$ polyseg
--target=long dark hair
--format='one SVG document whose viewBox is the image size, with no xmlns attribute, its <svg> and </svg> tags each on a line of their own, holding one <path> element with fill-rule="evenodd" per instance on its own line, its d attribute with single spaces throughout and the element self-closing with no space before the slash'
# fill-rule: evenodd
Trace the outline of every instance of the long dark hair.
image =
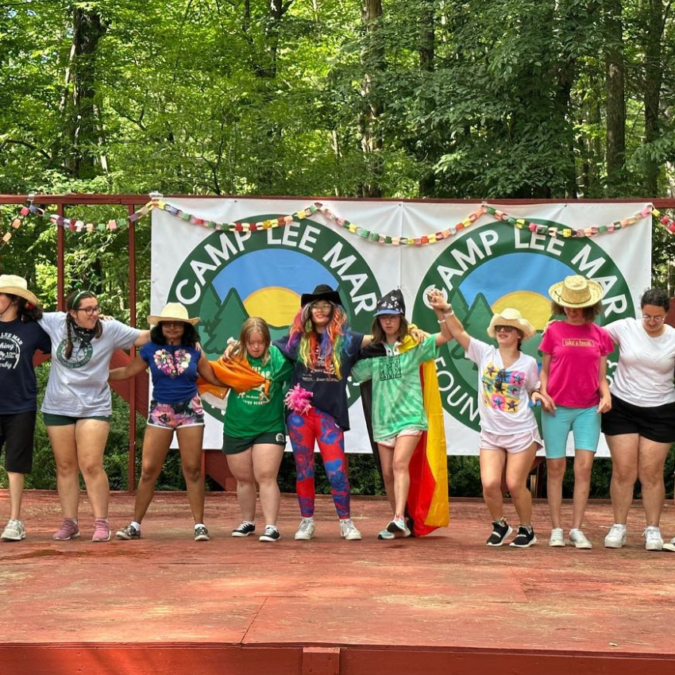
<svg viewBox="0 0 675 675">
<path fill-rule="evenodd" d="M 41 308 L 32 304 L 26 298 L 12 294 L 7 293 L 6 295 L 10 300 L 10 302 L 15 303 L 17 307 L 17 318 L 22 322 L 27 323 L 32 321 L 35 322 L 41 319 L 43 313 Z"/>
<path fill-rule="evenodd" d="M 197 329 L 191 324 L 186 322 L 182 322 L 184 327 L 183 335 L 181 338 L 181 345 L 188 346 L 194 348 L 200 340 Z M 166 346 L 167 342 L 161 327 L 162 321 L 152 328 L 150 332 L 151 340 L 153 343 Z"/>
<path fill-rule="evenodd" d="M 72 310 L 78 310 L 82 300 L 91 298 L 96 299 L 96 295 L 90 291 L 74 291 L 66 298 L 66 347 L 64 353 L 66 360 L 70 359 L 73 349 L 73 334 L 77 325 L 70 312 Z M 95 338 L 100 338 L 102 334 L 103 330 L 102 322 L 98 319 L 93 330 Z"/>
</svg>

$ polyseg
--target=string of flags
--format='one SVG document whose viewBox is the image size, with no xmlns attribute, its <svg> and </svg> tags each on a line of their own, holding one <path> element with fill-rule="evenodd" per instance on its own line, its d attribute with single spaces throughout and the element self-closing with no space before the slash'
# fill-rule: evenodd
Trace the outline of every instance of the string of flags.
<svg viewBox="0 0 675 675">
<path fill-rule="evenodd" d="M 90 222 L 49 213 L 34 204 L 35 194 L 29 195 L 27 202 L 11 220 L 11 228 L 0 238 L 4 246 L 10 241 L 13 231 L 17 230 L 30 215 L 48 220 L 54 225 L 74 232 L 115 231 L 143 218 L 155 209 L 162 210 L 184 222 L 219 231 L 232 232 L 254 232 L 283 227 L 293 222 L 301 221 L 318 213 L 337 227 L 366 240 L 383 245 L 404 246 L 423 246 L 440 242 L 471 226 L 483 217 L 488 216 L 519 229 L 554 238 L 582 238 L 617 232 L 630 226 L 649 216 L 656 218 L 670 233 L 675 234 L 675 218 L 661 213 L 650 205 L 629 217 L 603 225 L 577 229 L 544 225 L 522 218 L 516 217 L 487 203 L 483 203 L 459 222 L 443 230 L 417 237 L 399 237 L 383 234 L 359 225 L 337 215 L 321 202 L 316 202 L 304 208 L 289 214 L 257 222 L 224 222 L 202 218 L 165 202 L 161 193 L 150 193 L 150 201 L 133 213 L 123 218 L 109 220 L 105 222 Z"/>
</svg>

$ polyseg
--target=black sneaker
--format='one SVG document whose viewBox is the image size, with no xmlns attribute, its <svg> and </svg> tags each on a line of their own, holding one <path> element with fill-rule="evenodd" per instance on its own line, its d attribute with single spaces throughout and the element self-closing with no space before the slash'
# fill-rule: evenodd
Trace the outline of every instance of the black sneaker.
<svg viewBox="0 0 675 675">
<path fill-rule="evenodd" d="M 497 547 L 500 546 L 504 543 L 505 538 L 512 534 L 513 530 L 503 518 L 501 521 L 493 521 L 493 532 L 487 540 L 485 545 Z"/>
<path fill-rule="evenodd" d="M 510 546 L 521 548 L 526 548 L 535 544 L 537 540 L 532 527 L 528 527 L 520 525 L 516 536 L 510 544 Z"/>
<path fill-rule="evenodd" d="M 141 538 L 141 531 L 136 529 L 131 523 L 126 527 L 116 532 L 116 538 L 123 540 L 133 540 Z"/>
<path fill-rule="evenodd" d="M 273 542 L 279 540 L 280 534 L 277 528 L 271 526 L 267 526 L 264 531 L 264 533 L 260 536 L 259 541 L 266 542 Z"/>
<path fill-rule="evenodd" d="M 246 537 L 255 532 L 255 525 L 251 523 L 245 522 L 234 529 L 232 533 L 232 537 Z"/>
<path fill-rule="evenodd" d="M 208 530 L 204 525 L 200 525 L 194 528 L 194 541 L 210 541 Z"/>
</svg>

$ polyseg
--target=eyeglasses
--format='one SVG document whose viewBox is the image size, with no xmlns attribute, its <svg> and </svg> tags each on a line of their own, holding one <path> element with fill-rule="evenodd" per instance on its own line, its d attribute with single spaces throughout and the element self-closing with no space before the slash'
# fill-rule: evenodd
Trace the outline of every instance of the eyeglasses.
<svg viewBox="0 0 675 675">
<path fill-rule="evenodd" d="M 666 318 L 665 316 L 651 316 L 646 314 L 642 314 L 642 319 L 647 322 L 651 322 L 650 321 L 655 323 L 660 324 L 664 322 Z"/>
<path fill-rule="evenodd" d="M 316 302 L 311 305 L 311 310 L 316 310 L 329 311 L 332 307 L 331 303 L 327 302 Z"/>
<path fill-rule="evenodd" d="M 92 307 L 80 308 L 75 311 L 80 311 L 85 312 L 88 316 L 92 316 L 93 314 L 97 314 L 101 312 L 101 309 L 99 305 Z"/>
<path fill-rule="evenodd" d="M 183 322 L 179 321 L 162 321 L 161 324 L 166 327 L 171 328 L 178 328 L 183 326 Z"/>
<path fill-rule="evenodd" d="M 496 331 L 494 332 L 499 332 L 503 331 L 509 333 L 510 333 L 515 330 L 516 330 L 516 328 L 512 326 L 500 325 L 495 325 L 494 330 Z"/>
</svg>

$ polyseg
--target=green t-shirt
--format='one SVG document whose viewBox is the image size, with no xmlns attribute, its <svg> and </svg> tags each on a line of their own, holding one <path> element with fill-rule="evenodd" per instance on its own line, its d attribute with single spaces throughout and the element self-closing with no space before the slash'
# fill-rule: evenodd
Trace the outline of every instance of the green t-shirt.
<svg viewBox="0 0 675 675">
<path fill-rule="evenodd" d="M 271 382 L 267 396 L 259 387 L 240 394 L 229 391 L 224 423 L 224 434 L 236 438 L 248 438 L 264 433 L 285 433 L 285 419 L 284 402 L 285 384 L 292 375 L 294 364 L 283 356 L 277 347 L 271 345 L 268 362 L 263 364 L 262 359 L 247 357 L 251 367 Z"/>
<path fill-rule="evenodd" d="M 388 355 L 359 361 L 354 367 L 351 373 L 353 380 L 360 382 L 373 379 L 372 408 L 373 436 L 376 442 L 390 439 L 405 429 L 426 430 L 428 425 L 423 403 L 423 395 L 419 367 L 423 362 L 435 359 L 438 353 L 435 343 L 436 335 L 430 335 L 419 345 L 400 355 L 395 347 L 385 345 Z"/>
</svg>

